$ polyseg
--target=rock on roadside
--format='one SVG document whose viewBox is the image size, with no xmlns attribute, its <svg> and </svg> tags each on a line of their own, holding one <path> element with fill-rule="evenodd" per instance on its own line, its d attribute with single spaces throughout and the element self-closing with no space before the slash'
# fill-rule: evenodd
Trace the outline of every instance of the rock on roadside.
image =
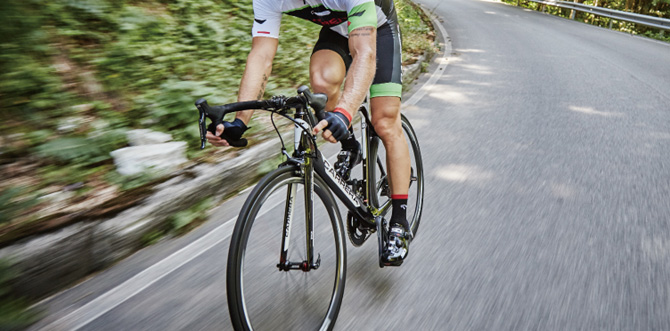
<svg viewBox="0 0 670 331">
<path fill-rule="evenodd" d="M 187 142 L 170 142 L 173 138 L 169 134 L 143 129 L 127 131 L 127 136 L 131 147 L 127 147 L 116 150 L 110 153 L 113 158 L 119 174 L 127 176 L 134 175 L 150 171 L 162 174 L 167 174 L 177 171 L 181 165 L 187 163 L 186 152 Z"/>
</svg>

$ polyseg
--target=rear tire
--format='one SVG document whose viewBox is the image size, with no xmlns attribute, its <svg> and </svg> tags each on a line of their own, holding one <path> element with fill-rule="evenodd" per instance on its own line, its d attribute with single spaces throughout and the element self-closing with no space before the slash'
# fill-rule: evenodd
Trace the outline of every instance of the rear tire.
<svg viewBox="0 0 670 331">
<path fill-rule="evenodd" d="M 314 263 L 319 255 L 321 262 L 319 268 L 306 272 L 299 270 L 279 271 L 277 265 L 280 261 L 282 239 L 285 235 L 283 228 L 288 186 L 298 188 L 295 202 L 290 206 L 294 209 L 290 235 L 289 261 L 298 262 L 306 260 L 306 247 L 307 237 L 304 225 L 305 210 L 304 191 L 304 178 L 298 175 L 297 167 L 282 167 L 268 174 L 260 181 L 247 199 L 241 211 L 231 238 L 227 268 L 227 294 L 230 317 L 235 330 L 273 330 L 278 328 L 290 330 L 303 330 L 312 329 L 329 330 L 333 328 L 341 305 L 344 291 L 346 267 L 346 248 L 344 231 L 338 207 L 328 187 L 320 177 L 315 174 L 312 199 L 314 208 Z"/>
</svg>

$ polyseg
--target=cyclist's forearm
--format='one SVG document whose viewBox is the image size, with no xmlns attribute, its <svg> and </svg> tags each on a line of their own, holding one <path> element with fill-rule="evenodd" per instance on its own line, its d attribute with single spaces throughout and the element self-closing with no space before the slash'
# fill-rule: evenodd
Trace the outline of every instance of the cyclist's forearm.
<svg viewBox="0 0 670 331">
<path fill-rule="evenodd" d="M 353 116 L 365 98 L 373 80 L 376 66 L 376 29 L 372 27 L 363 27 L 353 31 L 350 35 L 350 47 L 353 59 L 345 82 L 343 94 L 338 103 L 337 107 L 345 109 Z"/>
<path fill-rule="evenodd" d="M 262 60 L 258 61 L 254 57 L 250 56 L 247 61 L 247 65 L 240 84 L 240 89 L 238 95 L 238 101 L 245 101 L 262 99 L 268 79 L 270 75 L 272 66 L 270 60 L 269 64 Z M 248 110 L 246 111 L 238 112 L 236 118 L 241 119 L 247 125 L 255 110 Z"/>
<path fill-rule="evenodd" d="M 238 95 L 238 101 L 258 100 L 263 98 L 267 82 L 270 76 L 272 68 L 272 62 L 275 54 L 270 48 L 254 45 L 247 58 L 246 67 L 241 80 Z M 240 119 L 246 124 L 248 124 L 255 110 L 239 111 L 235 117 Z"/>
</svg>

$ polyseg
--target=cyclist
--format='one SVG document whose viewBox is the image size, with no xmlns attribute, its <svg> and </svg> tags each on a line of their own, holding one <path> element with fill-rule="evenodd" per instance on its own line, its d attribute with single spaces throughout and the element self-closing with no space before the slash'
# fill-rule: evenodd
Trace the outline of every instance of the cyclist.
<svg viewBox="0 0 670 331">
<path fill-rule="evenodd" d="M 343 149 L 337 160 L 354 165 L 360 161 L 360 144 L 349 134 L 352 118 L 370 90 L 371 122 L 385 146 L 392 194 L 392 216 L 390 220 L 389 243 L 383 256 L 388 265 L 401 265 L 406 256 L 411 235 L 406 215 L 406 208 L 410 177 L 409 149 L 403 134 L 400 115 L 401 79 L 401 51 L 399 30 L 393 0 L 253 0 L 254 20 L 252 31 L 252 45 L 240 85 L 238 101 L 262 99 L 278 46 L 278 37 L 282 13 L 305 19 L 323 26 L 310 60 L 310 82 L 313 92 L 324 93 L 328 96 L 325 119 L 315 126 L 314 134 L 322 132 L 322 137 L 332 143 L 340 141 Z M 217 128 L 210 127 L 207 136 L 208 141 L 215 146 L 228 146 L 241 138 L 254 111 L 249 111 L 238 112 L 234 121 L 221 123 Z"/>
</svg>

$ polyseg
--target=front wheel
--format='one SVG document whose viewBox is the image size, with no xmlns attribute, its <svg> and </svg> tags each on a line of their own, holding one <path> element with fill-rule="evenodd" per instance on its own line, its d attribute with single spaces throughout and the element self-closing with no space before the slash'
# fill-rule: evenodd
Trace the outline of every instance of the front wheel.
<svg viewBox="0 0 670 331">
<path fill-rule="evenodd" d="M 409 148 L 411 168 L 410 169 L 410 181 L 407 208 L 407 215 L 412 233 L 416 235 L 420 222 L 423 206 L 424 184 L 424 173 L 421 153 L 419 143 L 416 135 L 409 121 L 405 116 L 401 114 L 402 129 Z M 388 172 L 388 167 L 385 161 L 386 157 L 385 150 L 380 138 L 377 136 L 372 136 L 370 145 L 369 172 L 368 181 L 371 204 L 376 208 L 383 211 L 387 211 L 390 207 L 391 197 L 391 184 Z"/>
<path fill-rule="evenodd" d="M 313 194 L 305 196 L 304 177 L 300 176 L 297 167 L 282 167 L 268 174 L 258 183 L 242 208 L 231 239 L 227 269 L 227 294 L 230 315 L 234 330 L 274 330 L 278 329 L 293 330 L 330 330 L 334 326 L 343 297 L 345 280 L 346 262 L 344 231 L 336 203 L 326 184 L 315 173 Z M 313 231 L 309 231 L 309 215 L 306 211 L 311 200 L 313 204 Z M 313 256 L 311 267 L 307 262 Z M 313 244 L 309 241 L 312 232 Z"/>
</svg>

